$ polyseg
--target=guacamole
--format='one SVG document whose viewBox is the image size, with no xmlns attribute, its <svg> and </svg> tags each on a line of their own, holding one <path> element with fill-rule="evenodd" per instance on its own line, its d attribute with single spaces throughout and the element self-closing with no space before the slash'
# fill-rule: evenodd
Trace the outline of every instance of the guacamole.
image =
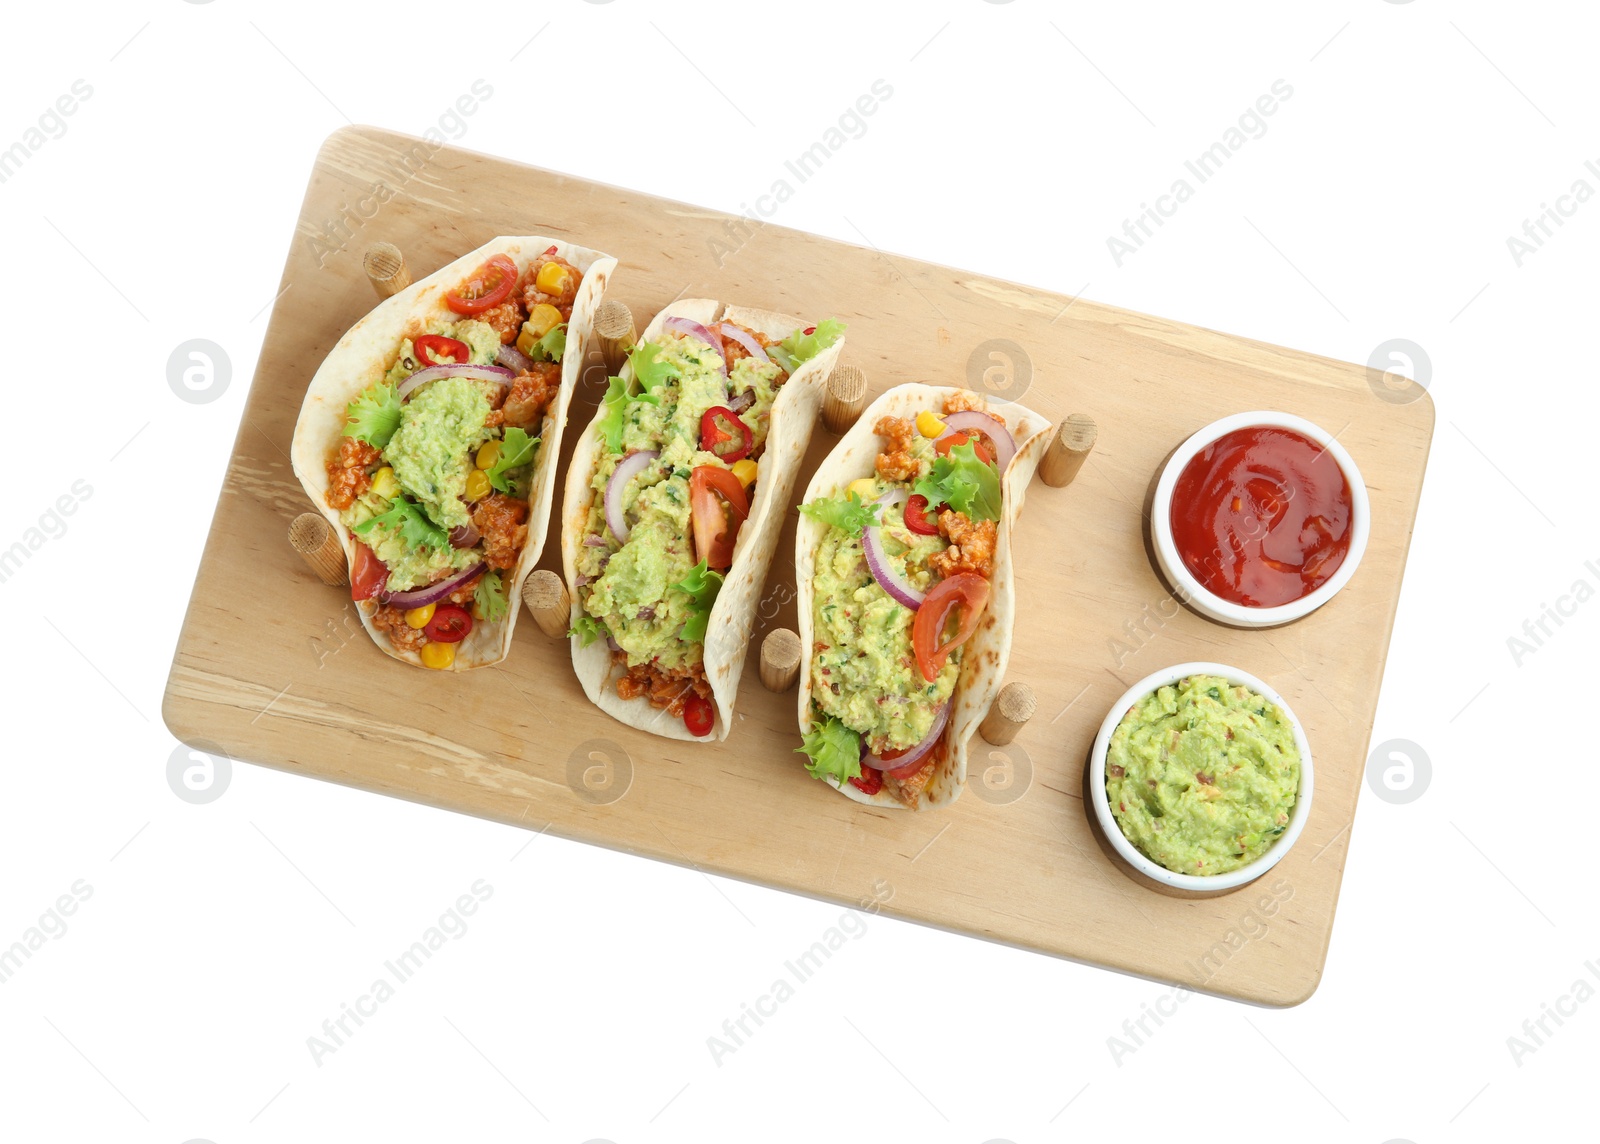
<svg viewBox="0 0 1600 1144">
<path fill-rule="evenodd" d="M 951 696 L 960 672 L 961 648 L 957 648 L 931 684 L 917 667 L 911 631 L 917 613 L 891 598 L 872 576 L 863 554 L 861 538 L 838 527 L 828 527 L 817 550 L 813 583 L 814 641 L 812 697 L 816 709 L 864 735 L 874 754 L 916 746 L 930 731 L 939 706 Z M 928 557 L 946 547 L 942 537 L 916 534 L 904 526 L 903 505 L 888 506 L 882 514 L 885 553 L 902 571 L 911 567 L 910 584 L 925 592 L 932 577 L 926 566 Z"/>
<path fill-rule="evenodd" d="M 463 497 L 475 450 L 495 434 L 484 425 L 492 408 L 485 393 L 486 382 L 449 376 L 420 387 L 403 406 L 399 426 L 383 452 L 383 460 L 391 466 L 402 487 L 412 492 L 431 520 L 448 531 L 470 523 L 470 513 Z"/>
<path fill-rule="evenodd" d="M 399 529 L 377 525 L 358 536 L 388 568 L 386 587 L 393 591 L 405 591 L 425 586 L 456 572 L 463 571 L 482 560 L 481 552 L 473 548 L 458 549 L 447 545 L 438 548 L 408 543 L 402 536 Z M 390 510 L 395 502 L 374 488 L 370 488 L 340 515 L 344 524 L 353 531 L 359 525 Z"/>
<path fill-rule="evenodd" d="M 782 370 L 777 364 L 749 357 L 738 360 L 724 378 L 719 350 L 694 338 L 667 333 L 642 347 L 657 364 L 666 364 L 676 376 L 629 400 L 622 421 L 621 451 L 604 455 L 591 482 L 595 491 L 584 535 L 604 542 L 580 547 L 577 563 L 582 610 L 602 624 L 632 665 L 652 662 L 669 670 L 702 660 L 702 645 L 679 637 L 691 615 L 693 596 L 675 588 L 695 567 L 689 484 L 693 468 L 704 465 L 726 466 L 718 456 L 700 450 L 702 416 L 711 408 L 729 405 L 729 393 L 756 392 L 754 401 L 739 417 L 751 429 L 753 453 L 764 441 Z M 627 542 L 619 546 L 604 517 L 604 490 L 621 459 L 642 450 L 657 450 L 660 459 L 628 483 L 621 493 L 622 513 L 630 523 Z"/>
<path fill-rule="evenodd" d="M 1113 816 L 1125 837 L 1149 859 L 1176 873 L 1203 875 L 1226 873 L 1261 857 L 1287 828 L 1297 800 L 1301 761 L 1290 721 L 1279 707 L 1242 685 L 1231 684 L 1220 676 L 1191 676 L 1150 693 L 1133 705 L 1111 736 L 1106 761 L 1106 792 Z"/>
</svg>

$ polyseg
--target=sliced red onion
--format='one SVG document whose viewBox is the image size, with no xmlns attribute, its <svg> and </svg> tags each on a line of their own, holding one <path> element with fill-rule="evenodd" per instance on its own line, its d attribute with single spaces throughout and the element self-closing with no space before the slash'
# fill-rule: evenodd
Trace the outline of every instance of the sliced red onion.
<svg viewBox="0 0 1600 1144">
<path fill-rule="evenodd" d="M 662 325 L 664 329 L 692 337 L 702 341 L 718 352 L 722 375 L 726 376 L 728 371 L 726 357 L 722 350 L 722 343 L 720 338 L 704 325 L 687 318 L 674 316 L 666 318 Z"/>
<path fill-rule="evenodd" d="M 931 749 L 936 745 L 948 722 L 950 705 L 948 699 L 940 707 L 936 714 L 929 733 L 915 746 L 902 755 L 890 760 L 883 760 L 879 755 L 867 754 L 861 760 L 863 766 L 869 766 L 882 771 L 887 771 L 908 766 L 924 758 Z"/>
<path fill-rule="evenodd" d="M 622 650 L 620 646 L 614 638 L 608 633 L 606 636 L 606 643 L 610 651 L 614 652 L 618 652 Z"/>
<path fill-rule="evenodd" d="M 607 547 L 606 541 L 602 537 L 590 535 L 584 539 L 583 545 L 589 547 L 596 547 L 603 548 Z"/>
<path fill-rule="evenodd" d="M 403 399 L 422 385 L 435 380 L 454 377 L 497 382 L 509 386 L 516 376 L 511 370 L 496 366 L 468 365 L 442 365 L 428 367 L 413 374 L 400 383 L 397 393 Z"/>
<path fill-rule="evenodd" d="M 622 506 L 622 494 L 629 481 L 644 470 L 660 456 L 655 450 L 643 450 L 632 454 L 619 463 L 608 481 L 604 493 L 604 513 L 607 524 L 619 543 L 626 543 L 630 529 L 624 517 Z"/>
<path fill-rule="evenodd" d="M 533 363 L 531 359 L 519 351 L 514 344 L 504 344 L 499 349 L 496 356 L 497 364 L 516 373 L 520 373 L 529 371 Z"/>
<path fill-rule="evenodd" d="M 473 524 L 469 523 L 457 527 L 451 530 L 448 537 L 450 545 L 454 548 L 459 549 L 471 548 L 482 539 L 481 534 Z"/>
<path fill-rule="evenodd" d="M 725 336 L 737 342 L 747 350 L 751 356 L 763 361 L 770 361 L 769 356 L 754 336 L 731 323 L 723 322 L 719 327 Z"/>
<path fill-rule="evenodd" d="M 407 610 L 435 603 L 478 576 L 486 570 L 486 564 L 480 562 L 468 569 L 438 582 L 421 588 L 403 592 L 385 593 L 382 598 L 384 603 Z"/>
<path fill-rule="evenodd" d="M 731 398 L 727 408 L 736 413 L 741 413 L 755 403 L 756 395 L 754 387 L 748 387 L 740 394 Z"/>
<path fill-rule="evenodd" d="M 914 612 L 926 598 L 926 594 L 913 587 L 902 571 L 897 570 L 883 546 L 880 525 L 870 525 L 863 530 L 862 543 L 868 566 L 874 578 L 887 594 Z M 897 488 L 874 502 L 886 509 L 904 501 L 910 496 L 905 488 Z"/>
<path fill-rule="evenodd" d="M 949 431 L 941 436 L 940 441 L 959 432 L 978 432 L 988 437 L 994 445 L 996 452 L 996 469 L 1002 475 L 1016 452 L 1015 440 L 1010 432 L 997 418 L 985 412 L 974 410 L 965 410 L 946 415 L 942 420 Z"/>
</svg>

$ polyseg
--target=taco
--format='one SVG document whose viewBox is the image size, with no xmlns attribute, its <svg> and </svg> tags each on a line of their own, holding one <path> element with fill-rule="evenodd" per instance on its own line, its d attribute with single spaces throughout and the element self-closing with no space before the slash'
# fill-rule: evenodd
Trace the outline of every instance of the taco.
<svg viewBox="0 0 1600 1144">
<path fill-rule="evenodd" d="M 295 474 L 343 543 L 360 620 L 382 651 L 404 662 L 437 669 L 462 670 L 498 663 L 509 653 L 522 582 L 540 557 L 554 489 L 554 469 L 571 394 L 577 384 L 595 310 L 616 260 L 593 250 L 541 237 L 500 237 L 382 302 L 338 342 L 310 382 L 295 428 L 291 452 Z"/>
<path fill-rule="evenodd" d="M 958 797 L 965 781 L 968 741 L 999 689 L 1011 643 L 1015 588 L 1010 539 L 1029 481 L 1049 439 L 1047 420 L 1014 402 L 989 409 L 982 395 L 963 389 L 907 384 L 891 389 L 870 406 L 821 466 L 806 493 L 796 536 L 797 603 L 803 659 L 799 686 L 799 722 L 808 771 L 859 802 L 918 810 L 942 807 Z"/>
<path fill-rule="evenodd" d="M 658 313 L 610 386 L 594 420 L 577 444 L 566 480 L 562 520 L 563 565 L 573 599 L 572 653 L 576 673 L 591 701 L 625 724 L 671 738 L 691 740 L 728 736 L 754 611 L 830 373 L 844 343 L 842 323 L 830 320 L 811 326 L 780 314 L 688 298 Z"/>
</svg>

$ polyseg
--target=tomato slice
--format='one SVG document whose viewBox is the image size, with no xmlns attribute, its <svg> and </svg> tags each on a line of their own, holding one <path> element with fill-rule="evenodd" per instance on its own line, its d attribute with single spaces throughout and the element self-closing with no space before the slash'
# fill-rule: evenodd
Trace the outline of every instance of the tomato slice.
<svg viewBox="0 0 1600 1144">
<path fill-rule="evenodd" d="M 700 450 L 713 453 L 726 463 L 730 465 L 748 455 L 753 441 L 753 433 L 734 410 L 726 407 L 712 407 L 702 416 Z M 726 449 L 719 449 L 718 446 L 736 440 L 736 445 Z M 728 422 L 732 429 L 724 429 L 718 419 Z"/>
<path fill-rule="evenodd" d="M 932 751 L 931 747 L 903 765 L 891 768 L 884 772 L 889 777 L 899 781 L 903 781 L 912 777 L 924 768 L 928 763 Z M 891 762 L 905 755 L 907 751 L 892 751 L 878 756 L 885 762 Z"/>
<path fill-rule="evenodd" d="M 909 497 L 904 509 L 904 520 L 907 528 L 914 533 L 922 535 L 936 535 L 938 531 L 937 524 L 928 518 L 929 506 L 928 499 L 920 494 L 914 494 Z"/>
<path fill-rule="evenodd" d="M 472 630 L 473 622 L 470 613 L 463 607 L 449 603 L 442 603 L 437 606 L 433 616 L 423 629 L 430 640 L 437 642 L 453 643 L 461 641 Z"/>
<path fill-rule="evenodd" d="M 990 588 L 989 581 L 977 573 L 961 572 L 942 580 L 931 589 L 917 610 L 913 625 L 913 644 L 919 666 L 926 681 L 933 682 L 947 661 L 951 652 L 971 637 L 977 626 L 988 600 Z M 959 606 L 961 610 L 960 625 L 955 635 L 947 642 L 941 643 L 950 612 Z"/>
<path fill-rule="evenodd" d="M 877 794 L 882 789 L 883 781 L 883 773 L 875 768 L 863 765 L 859 776 L 850 778 L 849 783 L 869 796 Z"/>
<path fill-rule="evenodd" d="M 488 259 L 460 288 L 445 295 L 446 306 L 458 314 L 477 314 L 499 305 L 509 297 L 516 284 L 519 274 L 516 264 L 506 254 L 497 254 Z"/>
<path fill-rule="evenodd" d="M 710 701 L 698 695 L 692 695 L 684 702 L 683 719 L 685 726 L 692 735 L 703 737 L 711 733 L 714 725 L 714 710 Z"/>
<path fill-rule="evenodd" d="M 466 364 L 470 361 L 471 351 L 466 344 L 456 339 L 432 334 L 417 336 L 413 341 L 413 347 L 420 364 L 425 367 L 453 364 Z"/>
<path fill-rule="evenodd" d="M 697 555 L 707 562 L 709 569 L 725 570 L 730 566 L 738 531 L 749 512 L 748 498 L 742 485 L 729 469 L 703 464 L 693 470 L 690 480 L 690 507 Z"/>
<path fill-rule="evenodd" d="M 380 594 L 386 583 L 388 572 L 387 567 L 366 544 L 356 541 L 355 554 L 350 576 L 352 601 L 359 601 L 374 598 Z"/>
<path fill-rule="evenodd" d="M 970 441 L 974 442 L 974 451 L 977 458 L 986 463 L 993 463 L 994 455 L 982 437 L 963 431 L 959 431 L 951 435 L 935 440 L 935 452 L 941 456 L 947 455 L 952 448 L 966 444 Z"/>
</svg>

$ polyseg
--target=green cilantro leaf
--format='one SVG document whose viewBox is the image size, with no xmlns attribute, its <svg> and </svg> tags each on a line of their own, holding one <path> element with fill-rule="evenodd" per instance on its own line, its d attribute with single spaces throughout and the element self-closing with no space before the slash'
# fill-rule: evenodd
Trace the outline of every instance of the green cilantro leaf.
<svg viewBox="0 0 1600 1144">
<path fill-rule="evenodd" d="M 628 384 L 619 377 L 611 377 L 608 382 L 608 389 L 601 403 L 606 412 L 597 423 L 599 430 L 606 439 L 608 452 L 621 453 L 628 406 L 632 402 L 642 402 L 654 405 L 659 404 L 659 398 L 648 394 L 634 394 L 629 392 Z"/>
<path fill-rule="evenodd" d="M 387 446 L 401 423 L 402 404 L 395 387 L 387 383 L 376 383 L 348 404 L 346 412 L 347 422 L 343 430 L 344 435 L 362 440 L 380 450 Z"/>
<path fill-rule="evenodd" d="M 498 571 L 490 570 L 479 578 L 474 594 L 474 599 L 483 620 L 487 622 L 494 622 L 503 619 L 507 615 L 508 605 L 504 585 Z"/>
<path fill-rule="evenodd" d="M 529 436 L 521 427 L 511 426 L 506 428 L 498 461 L 486 472 L 490 484 L 501 493 L 512 494 L 512 483 L 507 475 L 509 471 L 531 463 L 539 438 Z"/>
<path fill-rule="evenodd" d="M 429 548 L 440 550 L 448 547 L 448 534 L 431 521 L 417 504 L 402 496 L 396 499 L 389 510 L 354 526 L 353 531 L 363 536 L 378 526 L 397 528 L 402 539 L 412 549 Z"/>
<path fill-rule="evenodd" d="M 682 638 L 687 641 L 704 643 L 709 617 L 724 580 L 723 573 L 709 570 L 707 561 L 702 559 L 683 580 L 671 586 L 672 590 L 683 592 L 691 597 L 690 614 L 682 630 Z"/>
<path fill-rule="evenodd" d="M 546 360 L 558 363 L 562 361 L 566 343 L 565 323 L 558 323 L 532 345 L 532 351 L 528 356 L 535 361 Z"/>
<path fill-rule="evenodd" d="M 635 379 L 639 382 L 643 394 L 651 395 L 668 381 L 679 376 L 678 367 L 671 362 L 660 358 L 662 347 L 655 343 L 646 342 L 635 346 L 630 352 L 629 359 Z"/>
<path fill-rule="evenodd" d="M 1001 495 L 999 478 L 994 466 L 977 458 L 974 442 L 970 441 L 951 448 L 947 454 L 935 460 L 929 473 L 916 482 L 913 491 L 926 497 L 931 507 L 943 503 L 975 520 L 998 520 L 1001 512 Z"/>
<path fill-rule="evenodd" d="M 797 753 L 806 753 L 810 759 L 806 767 L 813 776 L 821 779 L 832 776 L 841 785 L 850 779 L 860 776 L 861 740 L 859 734 L 831 716 L 820 724 L 814 723 L 812 730 L 803 735 L 803 746 L 796 749 Z"/>
<path fill-rule="evenodd" d="M 867 526 L 879 524 L 881 506 L 876 503 L 865 504 L 857 493 L 852 491 L 845 499 L 819 498 L 798 507 L 800 512 L 825 524 L 840 528 L 852 536 L 860 536 Z"/>
<path fill-rule="evenodd" d="M 568 634 L 579 637 L 582 646 L 587 647 L 597 639 L 605 639 L 609 634 L 604 624 L 585 613 L 580 612 L 576 615 Z"/>
<path fill-rule="evenodd" d="M 798 366 L 834 344 L 846 329 L 845 323 L 829 318 L 819 323 L 809 335 L 798 329 L 776 346 L 767 347 L 768 355 L 787 371 L 792 374 Z"/>
</svg>

